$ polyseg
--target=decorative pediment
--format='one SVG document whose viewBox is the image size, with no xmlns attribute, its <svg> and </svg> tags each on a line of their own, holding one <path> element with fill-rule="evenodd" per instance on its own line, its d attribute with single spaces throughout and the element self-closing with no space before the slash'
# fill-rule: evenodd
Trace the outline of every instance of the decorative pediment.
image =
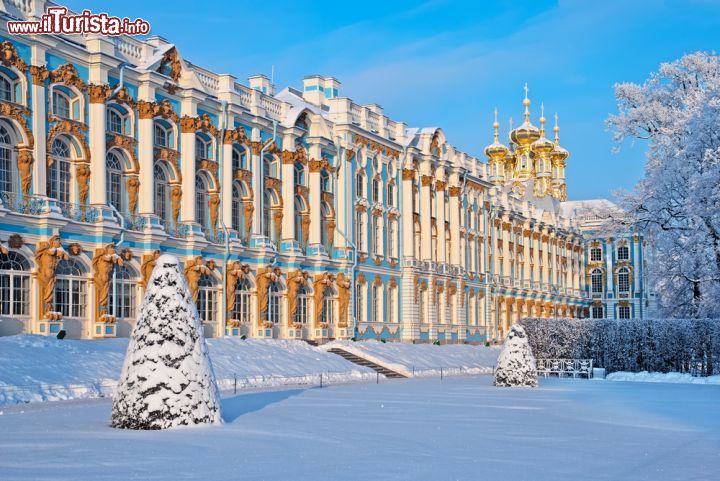
<svg viewBox="0 0 720 481">
<path fill-rule="evenodd" d="M 384 154 L 388 157 L 398 158 L 400 154 L 398 150 L 385 146 L 379 143 L 368 138 L 358 134 L 354 134 L 354 141 L 356 148 L 362 148 L 363 146 L 379 154 Z"/>
<path fill-rule="evenodd" d="M 11 41 L 5 41 L 0 44 L 0 61 L 4 67 L 14 67 L 21 72 L 24 73 L 28 70 L 27 64 L 20 58 L 14 45 Z"/>
<path fill-rule="evenodd" d="M 236 127 L 235 129 L 227 130 L 225 132 L 223 142 L 225 144 L 230 144 L 237 143 L 245 145 L 249 145 L 249 140 L 245 131 L 244 127 Z"/>
<path fill-rule="evenodd" d="M 205 113 L 198 117 L 183 116 L 180 120 L 181 132 L 184 133 L 194 133 L 198 131 L 202 131 L 216 137 L 218 136 L 218 130 L 213 123 L 211 117 L 206 113 Z"/>
<path fill-rule="evenodd" d="M 171 78 L 172 83 L 165 86 L 169 93 L 174 94 L 182 72 L 182 64 L 180 60 L 179 54 L 176 48 L 172 46 L 163 56 L 156 71 Z"/>
<path fill-rule="evenodd" d="M 126 151 L 130 156 L 133 162 L 133 168 L 131 173 L 138 173 L 139 169 L 139 164 L 136 152 L 137 140 L 132 137 L 119 134 L 108 134 L 106 138 L 106 149 L 109 150 L 112 148 L 120 148 Z"/>
<path fill-rule="evenodd" d="M 126 105 L 132 109 L 134 109 L 136 105 L 136 102 L 129 92 L 126 86 L 121 87 L 110 99 L 111 100 L 118 104 L 122 104 Z"/>
<path fill-rule="evenodd" d="M 47 134 L 46 147 L 48 166 L 52 165 L 53 159 L 51 155 L 53 142 L 56 136 L 62 133 L 70 135 L 80 143 L 83 153 L 83 157 L 82 161 L 89 162 L 91 158 L 90 150 L 86 140 L 85 134 L 88 130 L 87 125 L 73 120 L 65 119 L 61 119 L 49 113 L 47 121 L 52 124 Z"/>
<path fill-rule="evenodd" d="M 0 116 L 11 118 L 18 123 L 25 133 L 27 140 L 27 147 L 34 147 L 34 137 L 32 132 L 27 123 L 26 116 L 30 115 L 30 110 L 22 106 L 11 103 L 10 102 L 0 101 Z"/>
<path fill-rule="evenodd" d="M 60 83 L 70 87 L 74 87 L 81 91 L 85 91 L 87 87 L 84 81 L 80 77 L 74 65 L 70 63 L 66 63 L 49 73 L 49 77 L 52 83 Z"/>
<path fill-rule="evenodd" d="M 137 106 L 140 119 L 152 119 L 156 117 L 160 117 L 166 120 L 171 120 L 176 123 L 179 123 L 179 118 L 172 105 L 168 99 L 164 99 L 159 102 L 138 101 Z"/>
</svg>

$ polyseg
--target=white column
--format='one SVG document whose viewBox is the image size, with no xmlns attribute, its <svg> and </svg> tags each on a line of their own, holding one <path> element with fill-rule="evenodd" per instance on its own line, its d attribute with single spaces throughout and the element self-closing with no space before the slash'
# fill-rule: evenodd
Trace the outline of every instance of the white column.
<svg viewBox="0 0 720 481">
<path fill-rule="evenodd" d="M 140 190 L 139 195 L 139 214 L 144 217 L 150 216 L 154 215 L 154 163 L 153 140 L 153 118 L 140 118 L 138 122 L 138 153 Z"/>
<path fill-rule="evenodd" d="M 339 249 L 343 249 L 347 246 L 345 238 L 339 234 L 340 230 L 348 236 L 349 230 L 349 221 L 346 217 L 347 205 L 350 197 L 345 193 L 344 188 L 349 171 L 352 164 L 346 160 L 345 149 L 340 149 L 336 154 L 337 158 L 335 164 L 337 167 L 335 174 L 337 178 L 334 184 L 337 188 L 333 191 L 336 213 L 336 220 L 337 228 L 334 233 L 334 246 Z"/>
<path fill-rule="evenodd" d="M 642 260 L 640 248 L 639 237 L 635 234 L 632 239 L 633 239 L 633 248 L 631 253 L 632 257 L 631 257 L 633 268 L 633 283 L 634 287 L 633 290 L 634 294 L 641 293 L 641 278 L 642 266 L 641 264 Z"/>
<path fill-rule="evenodd" d="M 292 250 L 295 245 L 295 214 L 294 171 L 294 156 L 288 152 L 283 152 L 282 160 L 281 191 L 283 202 L 283 209 L 282 232 L 281 240 L 288 250 Z M 292 145 L 292 142 L 285 143 Z"/>
<path fill-rule="evenodd" d="M 459 204 L 460 186 L 452 186 L 449 188 L 450 222 L 451 245 L 450 262 L 453 266 L 458 266 L 460 263 L 460 227 Z"/>
<path fill-rule="evenodd" d="M 612 238 L 608 238 L 606 241 L 605 262 L 606 264 L 606 293 L 613 293 L 613 278 L 614 274 L 612 270 L 613 243 Z"/>
<path fill-rule="evenodd" d="M 222 207 L 222 218 L 225 225 L 228 229 L 232 229 L 232 190 L 233 182 L 232 155 L 232 143 L 225 143 L 223 138 L 218 140 L 222 142 L 222 155 L 223 163 L 221 167 L 222 169 L 221 203 Z M 231 116 L 228 116 L 227 121 L 228 125 L 233 125 L 233 120 Z"/>
<path fill-rule="evenodd" d="M 250 163 L 252 172 L 252 183 L 254 196 L 253 201 L 254 209 L 251 236 L 257 239 L 261 238 L 263 235 L 261 228 L 262 216 L 262 202 L 264 191 L 264 180 L 261 175 L 261 157 L 260 159 L 261 143 L 260 130 L 253 127 L 251 137 L 251 159 Z"/>
<path fill-rule="evenodd" d="M 425 174 L 421 175 L 421 189 L 420 193 L 421 197 L 421 212 L 420 212 L 422 248 L 422 260 L 427 261 L 432 260 L 432 239 L 431 235 L 432 229 L 431 216 L 432 212 L 431 205 L 431 190 L 432 176 Z"/>
<path fill-rule="evenodd" d="M 46 170 L 47 166 L 46 153 L 46 98 L 45 81 L 31 77 L 31 106 L 32 114 L 31 125 L 34 138 L 33 159 L 32 192 L 36 195 L 46 195 Z M 37 45 L 32 45 L 32 65 L 45 65 L 45 50 Z"/>
<path fill-rule="evenodd" d="M 103 206 L 107 203 L 106 187 L 106 148 L 105 135 L 106 127 L 105 102 L 91 102 L 89 105 L 89 145 L 91 156 L 91 162 L 90 166 L 92 178 L 90 193 L 90 205 Z"/>
<path fill-rule="evenodd" d="M 309 183 L 310 219 L 311 219 L 309 237 L 309 251 L 313 253 L 320 254 L 325 252 L 324 247 L 321 242 L 321 191 L 320 168 L 321 161 L 316 160 L 309 160 L 310 169 L 309 178 Z"/>
<path fill-rule="evenodd" d="M 414 233 L 413 198 L 413 184 L 415 171 L 410 169 L 403 169 L 402 174 L 402 210 L 401 214 L 402 220 L 402 230 L 398 234 L 398 238 L 403 235 L 403 256 L 407 258 L 414 258 L 414 245 L 415 237 Z"/>
<path fill-rule="evenodd" d="M 447 263 L 446 252 L 446 246 L 445 241 L 446 237 L 445 224 L 445 188 L 446 184 L 444 180 L 440 180 L 436 182 L 436 199 L 437 203 L 436 207 L 437 211 L 438 240 L 437 253 L 437 263 Z"/>
<path fill-rule="evenodd" d="M 196 168 L 195 149 L 195 139 L 196 135 L 194 131 L 191 132 L 181 132 L 181 163 L 182 185 L 182 195 L 180 219 L 183 224 L 196 222 L 195 201 L 195 172 Z"/>
</svg>

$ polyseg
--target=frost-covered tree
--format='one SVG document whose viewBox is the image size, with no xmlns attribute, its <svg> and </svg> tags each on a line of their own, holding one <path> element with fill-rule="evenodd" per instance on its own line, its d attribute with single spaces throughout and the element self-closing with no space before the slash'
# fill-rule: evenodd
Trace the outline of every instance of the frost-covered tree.
<svg viewBox="0 0 720 481">
<path fill-rule="evenodd" d="M 644 84 L 620 83 L 615 89 L 619 113 L 610 117 L 607 124 L 615 129 L 614 137 L 618 144 L 629 138 L 644 139 L 648 145 L 645 175 L 632 193 L 621 195 L 621 206 L 627 214 L 615 222 L 624 229 L 638 229 L 652 245 L 650 280 L 659 297 L 664 314 L 673 317 L 720 317 L 720 182 L 720 58 L 715 54 L 699 52 L 686 55 L 677 61 L 664 64 Z"/>
<path fill-rule="evenodd" d="M 538 383 L 536 363 L 524 329 L 521 325 L 515 324 L 510 329 L 504 343 L 499 356 L 495 370 L 495 386 L 504 387 L 536 387 Z"/>
<path fill-rule="evenodd" d="M 131 429 L 163 429 L 183 425 L 221 423 L 220 397 L 205 341 L 203 337 L 196 307 L 176 257 L 165 254 L 157 259 L 141 308 L 140 316 L 133 330 L 119 383 L 113 397 L 111 422 L 113 427 Z"/>
</svg>

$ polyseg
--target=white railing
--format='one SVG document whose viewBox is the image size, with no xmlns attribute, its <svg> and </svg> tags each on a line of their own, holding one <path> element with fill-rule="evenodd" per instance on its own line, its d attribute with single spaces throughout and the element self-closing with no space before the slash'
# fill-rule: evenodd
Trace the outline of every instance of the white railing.
<svg viewBox="0 0 720 481">
<path fill-rule="evenodd" d="M 593 369 L 593 359 L 536 359 L 537 374 L 546 377 L 554 375 L 558 377 L 584 377 L 591 378 Z"/>
<path fill-rule="evenodd" d="M 261 105 L 264 110 L 277 120 L 281 120 L 282 114 L 282 103 L 279 101 L 271 97 L 266 95 L 261 95 Z"/>
<path fill-rule="evenodd" d="M 127 58 L 135 60 L 138 64 L 142 62 L 143 44 L 136 40 L 132 39 L 128 37 L 117 37 L 115 41 L 118 51 Z"/>
<path fill-rule="evenodd" d="M 217 76 L 207 71 L 201 70 L 198 66 L 193 66 L 198 77 L 202 85 L 215 94 L 219 89 L 219 80 Z"/>
<path fill-rule="evenodd" d="M 244 106 L 249 108 L 252 104 L 252 98 L 251 91 L 249 88 L 237 83 L 235 85 L 235 89 L 240 98 L 240 103 Z"/>
</svg>

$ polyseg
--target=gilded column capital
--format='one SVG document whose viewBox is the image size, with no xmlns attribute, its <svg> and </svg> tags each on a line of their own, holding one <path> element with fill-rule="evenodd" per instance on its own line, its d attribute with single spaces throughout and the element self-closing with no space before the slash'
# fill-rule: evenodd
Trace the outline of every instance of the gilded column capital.
<svg viewBox="0 0 720 481">
<path fill-rule="evenodd" d="M 311 173 L 316 173 L 321 171 L 323 166 L 323 161 L 317 160 L 311 160 L 308 162 L 309 168 Z"/>
<path fill-rule="evenodd" d="M 436 184 L 436 190 L 439 191 L 444 191 L 447 185 L 447 182 L 445 181 L 437 180 L 435 186 Z"/>
<path fill-rule="evenodd" d="M 448 189 L 449 196 L 452 197 L 459 197 L 461 192 L 461 188 L 458 186 L 450 186 Z"/>
<path fill-rule="evenodd" d="M 48 69 L 44 66 L 40 66 L 30 65 L 30 71 L 32 79 L 32 82 L 34 85 L 43 86 L 45 85 L 45 81 L 49 78 L 50 73 Z"/>
<path fill-rule="evenodd" d="M 433 177 L 429 175 L 422 175 L 421 178 L 421 184 L 423 187 L 427 187 L 432 185 L 433 179 Z"/>
<path fill-rule="evenodd" d="M 88 84 L 88 92 L 89 102 L 92 104 L 103 104 L 109 97 L 113 90 L 107 85 L 99 84 Z"/>
</svg>

